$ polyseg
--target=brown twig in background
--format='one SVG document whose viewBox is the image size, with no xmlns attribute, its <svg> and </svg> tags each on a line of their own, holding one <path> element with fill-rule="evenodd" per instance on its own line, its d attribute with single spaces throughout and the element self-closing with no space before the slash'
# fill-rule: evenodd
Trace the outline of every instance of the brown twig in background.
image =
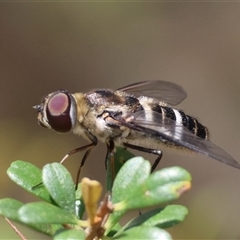
<svg viewBox="0 0 240 240">
<path fill-rule="evenodd" d="M 5 217 L 5 219 L 8 223 L 13 229 L 22 240 L 27 240 L 27 239 L 20 231 L 19 229 L 18 231 L 18 229 L 9 219 Z"/>
</svg>

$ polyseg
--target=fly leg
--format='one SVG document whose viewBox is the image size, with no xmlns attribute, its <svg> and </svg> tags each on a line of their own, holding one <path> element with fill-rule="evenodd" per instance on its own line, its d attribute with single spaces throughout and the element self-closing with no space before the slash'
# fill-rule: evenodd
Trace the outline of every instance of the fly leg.
<svg viewBox="0 0 240 240">
<path fill-rule="evenodd" d="M 91 142 L 93 143 L 77 148 L 72 150 L 66 154 L 60 162 L 60 164 L 64 164 L 62 163 L 70 156 L 81 151 L 87 150 L 86 151 L 86 152 L 84 156 L 81 162 L 81 167 L 83 166 L 87 157 L 88 156 L 87 152 L 93 148 L 93 147 L 97 145 L 97 142 Z M 87 153 L 87 156 L 85 156 L 86 155 Z"/>
<path fill-rule="evenodd" d="M 79 179 L 81 171 L 81 169 L 83 166 L 92 149 L 97 145 L 98 141 L 96 137 L 92 135 L 90 135 L 88 136 L 91 141 L 91 143 L 87 145 L 77 148 L 72 150 L 64 156 L 64 157 L 60 162 L 60 164 L 64 164 L 62 163 L 71 155 L 85 150 L 86 151 L 81 161 L 77 174 L 75 189 L 77 190 L 77 186 Z"/>
<path fill-rule="evenodd" d="M 154 149 L 147 148 L 126 143 L 123 142 L 123 144 L 125 147 L 133 149 L 144 152 L 156 155 L 158 155 L 158 156 L 154 162 L 151 168 L 151 172 L 153 172 L 156 168 L 160 161 L 162 157 L 162 151 Z"/>
<path fill-rule="evenodd" d="M 115 145 L 113 140 L 109 140 L 107 143 L 107 153 L 105 159 L 105 168 L 107 171 L 107 162 L 108 160 L 111 156 L 111 154 L 112 156 L 115 148 Z"/>
<path fill-rule="evenodd" d="M 92 143 L 90 144 L 70 151 L 74 153 L 72 153 L 69 155 L 69 152 L 68 155 L 69 156 L 72 155 L 72 154 L 83 150 L 87 150 L 86 151 L 82 159 L 79 167 L 78 170 L 76 179 L 75 190 L 77 190 L 77 184 L 78 184 L 81 171 L 82 168 L 87 158 L 91 152 L 94 147 L 95 147 L 97 143 Z M 73 151 L 76 150 L 78 151 Z M 79 150 L 80 149 L 82 150 Z"/>
<path fill-rule="evenodd" d="M 77 174 L 75 189 L 76 190 L 77 190 L 77 186 L 79 179 L 81 171 L 81 169 L 83 166 L 85 162 L 91 151 L 97 144 L 97 140 L 95 139 L 96 141 L 94 141 L 91 143 L 87 145 L 74 149 L 67 153 L 64 157 L 60 162 L 60 164 L 64 164 L 62 163 L 70 156 L 81 151 L 87 150 L 86 151 L 81 161 Z M 42 182 L 32 187 L 32 189 L 36 189 L 34 188 L 41 186 L 43 184 Z"/>
<path fill-rule="evenodd" d="M 113 140 L 109 140 L 108 142 L 107 140 L 107 152 L 105 160 L 105 167 L 107 171 L 107 190 L 111 191 L 114 179 L 115 179 L 116 171 L 115 173 L 115 168 L 114 163 L 115 165 L 114 159 L 114 155 L 115 145 Z"/>
</svg>

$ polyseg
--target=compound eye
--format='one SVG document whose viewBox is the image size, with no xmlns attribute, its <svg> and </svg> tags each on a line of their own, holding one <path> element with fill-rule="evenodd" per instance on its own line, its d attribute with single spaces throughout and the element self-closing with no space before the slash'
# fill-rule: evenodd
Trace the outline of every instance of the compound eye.
<svg viewBox="0 0 240 240">
<path fill-rule="evenodd" d="M 71 130 L 74 121 L 73 116 L 74 115 L 70 112 L 73 111 L 72 106 L 72 99 L 69 95 L 68 93 L 62 92 L 58 92 L 49 99 L 46 110 L 46 114 L 48 121 L 49 124 L 55 131 L 60 132 L 67 132 Z"/>
</svg>

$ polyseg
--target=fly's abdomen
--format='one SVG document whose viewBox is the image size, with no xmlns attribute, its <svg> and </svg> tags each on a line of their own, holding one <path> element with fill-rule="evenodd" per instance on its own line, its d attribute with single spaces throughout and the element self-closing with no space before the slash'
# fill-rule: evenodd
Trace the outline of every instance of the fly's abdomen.
<svg viewBox="0 0 240 240">
<path fill-rule="evenodd" d="M 199 137 L 204 139 L 208 139 L 209 137 L 209 133 L 207 128 L 200 123 L 199 123 L 197 119 L 188 115 L 186 115 L 183 111 L 179 110 L 177 110 L 181 116 L 181 121 L 183 125 L 184 126 L 189 129 L 192 133 Z"/>
<path fill-rule="evenodd" d="M 157 104 L 158 105 L 152 106 L 152 110 L 154 111 L 162 114 L 162 118 L 167 118 L 172 120 L 176 122 L 176 124 L 181 124 L 188 129 L 194 134 L 199 137 L 204 139 L 208 139 L 209 137 L 209 133 L 207 128 L 200 123 L 199 123 L 197 119 L 188 115 L 187 115 L 181 110 L 174 109 L 166 106 L 161 106 Z"/>
</svg>

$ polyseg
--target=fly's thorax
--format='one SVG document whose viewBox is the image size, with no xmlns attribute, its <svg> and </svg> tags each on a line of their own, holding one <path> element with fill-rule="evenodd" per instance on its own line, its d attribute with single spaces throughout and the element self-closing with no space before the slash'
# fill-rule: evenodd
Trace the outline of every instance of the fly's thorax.
<svg viewBox="0 0 240 240">
<path fill-rule="evenodd" d="M 123 134 L 125 136 L 129 134 L 125 132 L 125 127 L 121 125 L 117 119 L 121 119 L 129 115 L 129 112 L 131 112 L 131 106 L 136 106 L 133 104 L 138 103 L 138 99 L 121 92 L 104 89 L 99 89 L 87 93 L 83 95 L 74 94 L 77 104 L 78 108 L 78 123 L 73 130 L 74 133 L 88 138 L 94 136 L 100 141 L 104 142 L 108 139 L 115 139 Z"/>
<path fill-rule="evenodd" d="M 121 91 L 115 91 L 108 89 L 97 89 L 86 94 L 86 98 L 88 102 L 89 106 L 95 108 L 95 110 L 99 112 L 103 111 L 107 108 L 111 109 L 112 110 L 116 109 L 127 108 L 130 112 L 138 110 L 141 106 L 137 97 L 126 93 Z"/>
<path fill-rule="evenodd" d="M 108 134 L 107 131 L 106 123 L 103 116 L 102 115 L 104 111 L 108 105 L 105 99 L 100 98 L 98 91 L 99 93 L 103 92 L 103 90 L 98 90 L 97 92 L 93 91 L 85 94 L 79 93 L 77 93 L 73 94 L 77 104 L 77 123 L 73 130 L 74 133 L 81 136 L 86 139 L 91 140 L 95 136 L 98 140 L 102 140 L 106 139 Z"/>
<path fill-rule="evenodd" d="M 104 106 L 102 107 L 107 107 L 113 104 L 117 105 L 124 104 L 125 99 L 124 98 L 123 96 L 112 90 L 108 89 L 96 89 L 86 94 L 86 98 L 90 107 L 99 107 Z"/>
</svg>

